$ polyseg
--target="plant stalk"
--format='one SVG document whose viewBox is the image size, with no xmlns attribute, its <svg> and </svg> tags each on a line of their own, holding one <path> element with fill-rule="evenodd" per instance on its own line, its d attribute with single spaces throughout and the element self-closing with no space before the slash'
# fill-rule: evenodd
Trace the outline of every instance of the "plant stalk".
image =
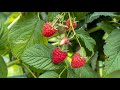
<svg viewBox="0 0 120 90">
<path fill-rule="evenodd" d="M 95 32 L 96 31 L 101 30 L 101 28 L 97 26 L 98 27 L 95 27 L 87 31 L 89 33 Z"/>
<path fill-rule="evenodd" d="M 37 78 L 33 72 L 29 69 L 30 68 L 26 66 L 28 65 L 25 65 L 23 62 L 22 64 L 31 74 L 34 78 Z"/>
<path fill-rule="evenodd" d="M 20 60 L 16 60 L 9 62 L 7 65 L 7 67 L 11 66 L 15 64 L 19 64 L 20 62 Z"/>
</svg>

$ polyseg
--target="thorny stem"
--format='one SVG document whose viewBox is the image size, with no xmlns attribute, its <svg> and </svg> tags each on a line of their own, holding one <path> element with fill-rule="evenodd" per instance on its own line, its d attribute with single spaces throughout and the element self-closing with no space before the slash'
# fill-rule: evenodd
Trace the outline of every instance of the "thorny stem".
<svg viewBox="0 0 120 90">
<path fill-rule="evenodd" d="M 31 74 L 34 78 L 37 78 L 33 72 L 23 63 L 22 64 Z"/>
</svg>

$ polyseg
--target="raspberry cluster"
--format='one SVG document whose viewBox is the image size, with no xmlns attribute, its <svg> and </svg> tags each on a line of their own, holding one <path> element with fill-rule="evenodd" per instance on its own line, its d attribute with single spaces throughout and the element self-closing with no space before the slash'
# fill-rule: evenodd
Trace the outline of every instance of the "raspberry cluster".
<svg viewBox="0 0 120 90">
<path fill-rule="evenodd" d="M 58 48 L 55 48 L 52 53 L 52 61 L 54 64 L 58 64 L 65 60 L 65 59 L 67 56 L 67 52 L 62 51 Z M 79 68 L 85 65 L 86 64 L 86 60 L 83 56 L 82 58 L 79 53 L 77 53 L 73 55 L 72 58 L 71 64 L 72 68 Z"/>
<path fill-rule="evenodd" d="M 66 19 L 65 28 L 64 26 L 61 30 L 58 28 L 54 28 L 57 27 L 61 27 L 59 26 L 54 26 L 53 27 L 52 22 L 46 22 L 43 27 L 42 31 L 42 35 L 45 37 L 50 37 L 54 35 L 57 31 L 61 34 L 65 32 L 66 31 L 72 30 L 70 29 L 73 28 L 75 29 L 77 26 L 77 24 L 74 18 L 74 22 L 72 19 L 71 21 L 73 22 L 71 22 L 73 26 L 71 27 L 70 23 L 70 19 L 68 19 L 67 21 Z M 62 62 L 66 59 L 67 55 L 67 52 L 64 51 L 57 47 L 58 48 L 54 48 L 54 50 L 52 52 L 52 61 L 54 64 L 58 64 Z M 79 53 L 76 53 L 76 55 L 75 53 L 73 57 L 72 55 L 72 59 L 71 64 L 72 68 L 78 68 L 84 66 L 86 62 L 86 60 L 83 56 L 82 58 Z M 71 46 L 71 42 L 68 40 L 71 40 L 67 37 L 63 37 L 65 38 L 62 38 L 59 44 L 61 46 L 66 44 L 70 44 Z M 55 23 L 54 25 L 56 25 Z"/>
</svg>

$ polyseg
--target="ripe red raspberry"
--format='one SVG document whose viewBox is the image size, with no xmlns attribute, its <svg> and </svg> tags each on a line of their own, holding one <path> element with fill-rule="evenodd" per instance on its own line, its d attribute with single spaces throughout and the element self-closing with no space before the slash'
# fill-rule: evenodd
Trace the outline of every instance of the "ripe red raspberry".
<svg viewBox="0 0 120 90">
<path fill-rule="evenodd" d="M 65 37 L 61 40 L 60 45 L 69 44 L 71 45 L 71 42 L 69 41 L 70 39 L 66 37 Z"/>
<path fill-rule="evenodd" d="M 67 25 L 66 29 L 67 31 L 70 27 L 70 20 L 69 18 L 66 22 L 66 27 Z M 74 21 L 73 23 L 72 21 L 73 28 L 75 29 L 77 25 L 78 24 Z"/>
<path fill-rule="evenodd" d="M 57 31 L 56 28 L 52 28 L 51 23 L 52 22 L 46 22 L 43 27 L 42 31 L 42 35 L 46 37 L 50 37 L 51 36 Z"/>
<path fill-rule="evenodd" d="M 81 55 L 78 53 L 77 53 L 72 57 L 72 61 L 71 64 L 72 68 L 78 68 L 84 66 L 86 62 L 85 58 L 79 56 Z"/>
<path fill-rule="evenodd" d="M 58 64 L 62 62 L 62 60 L 63 62 L 66 57 L 67 57 L 67 53 L 62 51 L 58 48 L 55 48 L 52 53 L 52 61 L 54 64 Z"/>
</svg>

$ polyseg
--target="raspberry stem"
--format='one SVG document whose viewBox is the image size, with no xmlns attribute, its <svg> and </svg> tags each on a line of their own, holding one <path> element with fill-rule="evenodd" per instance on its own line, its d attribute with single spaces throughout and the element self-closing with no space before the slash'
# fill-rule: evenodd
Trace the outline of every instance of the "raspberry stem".
<svg viewBox="0 0 120 90">
<path fill-rule="evenodd" d="M 70 33 L 70 32 L 69 30 L 67 36 L 68 37 Z"/>
<path fill-rule="evenodd" d="M 60 18 L 59 17 L 55 17 L 57 18 L 52 25 L 52 27 L 55 25 Z M 61 15 L 64 14 L 63 12 Z"/>
<path fill-rule="evenodd" d="M 79 44 L 79 45 L 81 49 L 81 45 L 79 41 L 77 35 L 76 37 L 77 41 Z"/>
<path fill-rule="evenodd" d="M 74 38 L 74 37 L 76 34 L 73 27 L 70 14 L 68 11 L 68 13 L 70 21 L 70 25 L 72 28 L 74 34 L 73 35 L 70 39 Z"/>
<path fill-rule="evenodd" d="M 69 17 L 70 21 L 70 25 L 72 28 L 74 34 L 73 35 L 70 39 L 70 40 L 74 38 L 75 35 L 77 40 L 77 41 L 79 44 L 81 48 L 81 45 L 79 41 L 75 31 L 74 30 L 71 19 L 70 13 L 68 12 Z"/>
</svg>

